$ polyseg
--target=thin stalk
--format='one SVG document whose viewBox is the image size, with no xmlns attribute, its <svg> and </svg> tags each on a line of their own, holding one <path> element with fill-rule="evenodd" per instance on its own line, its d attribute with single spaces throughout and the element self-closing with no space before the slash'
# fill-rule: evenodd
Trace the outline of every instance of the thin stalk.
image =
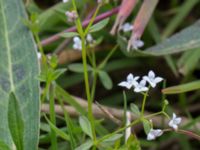
<svg viewBox="0 0 200 150">
<path fill-rule="evenodd" d="M 94 143 L 96 140 L 95 125 L 95 121 L 93 116 L 92 107 L 92 101 L 90 93 L 89 81 L 87 67 L 87 54 L 86 49 L 85 36 L 83 30 L 82 24 L 81 23 L 79 15 L 78 18 L 76 21 L 76 25 L 80 36 L 82 41 L 82 59 L 84 71 L 84 77 L 86 93 L 88 104 L 88 117 L 91 124 L 92 131 Z M 77 10 L 75 0 L 72 0 L 72 2 L 73 6 L 77 13 Z"/>
<path fill-rule="evenodd" d="M 52 123 L 53 124 L 56 126 L 56 117 L 54 105 L 55 105 L 55 100 L 54 102 L 55 94 L 54 96 L 55 92 L 55 89 L 53 84 L 51 84 L 49 89 L 50 91 L 50 106 L 49 104 L 50 108 L 49 107 L 50 111 L 50 120 Z M 51 130 L 51 135 L 50 133 L 51 137 L 51 148 L 52 150 L 56 150 L 58 149 L 57 144 L 56 132 L 52 129 Z"/>
<path fill-rule="evenodd" d="M 138 119 L 134 121 L 130 124 L 131 125 L 125 126 L 117 130 L 110 134 L 106 135 L 98 140 L 96 144 L 98 145 L 100 143 L 105 140 L 118 133 L 123 131 L 127 128 L 135 125 L 139 123 L 140 121 L 141 123 L 141 119 Z"/>
<path fill-rule="evenodd" d="M 144 111 L 147 97 L 148 93 L 147 91 L 144 95 L 142 105 L 141 115 L 143 118 L 144 114 Z"/>
<path fill-rule="evenodd" d="M 109 53 L 106 57 L 100 64 L 98 67 L 100 69 L 102 69 L 106 64 L 110 58 L 114 53 L 117 49 L 118 47 L 118 45 L 114 46 L 114 47 Z"/>
<path fill-rule="evenodd" d="M 95 19 L 99 11 L 101 5 L 98 5 L 96 10 L 95 10 L 94 14 L 91 19 L 88 25 L 85 30 L 84 35 L 86 36 L 88 33 L 90 28 L 94 22 Z"/>
</svg>

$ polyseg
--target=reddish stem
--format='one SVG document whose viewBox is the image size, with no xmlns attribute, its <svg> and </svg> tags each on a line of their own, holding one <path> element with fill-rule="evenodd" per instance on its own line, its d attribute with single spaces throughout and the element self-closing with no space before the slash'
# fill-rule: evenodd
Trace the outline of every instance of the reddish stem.
<svg viewBox="0 0 200 150">
<path fill-rule="evenodd" d="M 75 32 L 77 30 L 75 26 L 74 26 L 70 28 L 68 28 L 68 29 L 54 35 L 48 38 L 41 41 L 41 44 L 44 46 L 51 44 L 51 43 L 56 41 L 60 39 L 61 38 L 60 35 L 61 33 L 68 32 Z M 117 7 L 113 9 L 100 15 L 95 18 L 94 23 L 100 22 L 100 21 L 113 15 L 117 13 L 118 13 L 119 9 L 119 7 Z M 86 20 L 82 23 L 83 28 L 84 27 L 85 27 L 89 24 L 90 20 L 90 19 Z"/>
</svg>

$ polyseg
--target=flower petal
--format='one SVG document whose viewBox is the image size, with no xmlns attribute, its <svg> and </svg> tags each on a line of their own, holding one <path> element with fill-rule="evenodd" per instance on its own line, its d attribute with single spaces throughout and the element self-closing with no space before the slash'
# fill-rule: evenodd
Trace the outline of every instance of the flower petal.
<svg viewBox="0 0 200 150">
<path fill-rule="evenodd" d="M 155 83 L 158 83 L 162 81 L 164 79 L 160 77 L 156 77 L 154 80 Z"/>
<path fill-rule="evenodd" d="M 150 79 L 154 79 L 155 78 L 155 74 L 151 69 L 148 74 L 148 76 Z"/>
</svg>

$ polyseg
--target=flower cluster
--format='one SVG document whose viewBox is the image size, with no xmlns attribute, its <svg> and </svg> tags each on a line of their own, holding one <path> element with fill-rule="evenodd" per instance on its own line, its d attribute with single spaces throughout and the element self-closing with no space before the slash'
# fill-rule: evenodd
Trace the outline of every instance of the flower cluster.
<svg viewBox="0 0 200 150">
<path fill-rule="evenodd" d="M 125 87 L 128 89 L 134 88 L 134 92 L 138 93 L 140 92 L 144 92 L 148 91 L 149 88 L 146 85 L 147 81 L 151 87 L 154 88 L 155 88 L 157 84 L 163 80 L 164 79 L 160 77 L 156 77 L 155 73 L 151 70 L 150 70 L 148 74 L 148 75 L 143 76 L 141 81 L 138 82 L 138 81 L 140 77 L 139 76 L 135 76 L 134 78 L 134 75 L 130 73 L 127 77 L 127 80 L 125 81 L 120 82 L 118 85 L 118 86 Z"/>
<path fill-rule="evenodd" d="M 152 129 L 154 128 L 150 129 L 150 130 L 147 136 L 147 140 L 155 140 L 155 139 L 163 134 L 163 130 L 159 129 Z M 168 125 L 176 131 L 178 130 L 178 124 L 180 124 L 182 119 L 179 117 L 177 117 L 175 113 L 173 113 L 173 117 L 172 118 L 169 122 Z"/>
<path fill-rule="evenodd" d="M 73 39 L 73 43 L 74 41 L 73 45 L 73 49 L 81 51 L 82 49 L 82 43 L 81 39 L 77 36 L 76 35 Z M 93 44 L 95 41 L 92 36 L 93 35 L 89 34 L 86 36 L 86 43 L 91 44 Z"/>
</svg>

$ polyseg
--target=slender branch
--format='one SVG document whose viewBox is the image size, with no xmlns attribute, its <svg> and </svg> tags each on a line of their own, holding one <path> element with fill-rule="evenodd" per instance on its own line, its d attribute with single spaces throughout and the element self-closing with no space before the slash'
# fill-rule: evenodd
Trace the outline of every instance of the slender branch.
<svg viewBox="0 0 200 150">
<path fill-rule="evenodd" d="M 75 26 L 74 26 L 70 28 L 66 30 L 65 30 L 62 32 L 56 34 L 48 38 L 41 41 L 41 44 L 44 46 L 51 44 L 51 43 L 56 41 L 60 39 L 61 38 L 60 35 L 61 33 L 66 32 L 75 32 L 77 30 Z M 109 17 L 113 15 L 118 13 L 119 9 L 119 7 L 117 7 L 113 9 L 100 15 L 95 18 L 94 23 L 97 23 L 104 19 Z M 82 26 L 85 27 L 90 23 L 90 19 L 83 21 Z"/>
</svg>

